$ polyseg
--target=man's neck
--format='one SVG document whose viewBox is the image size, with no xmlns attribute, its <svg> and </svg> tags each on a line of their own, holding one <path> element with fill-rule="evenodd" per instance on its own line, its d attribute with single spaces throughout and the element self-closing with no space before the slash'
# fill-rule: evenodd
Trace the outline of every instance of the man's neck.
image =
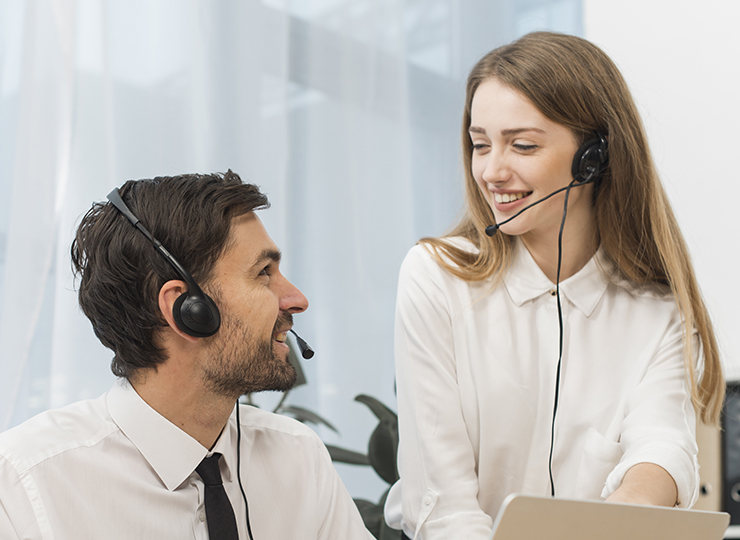
<svg viewBox="0 0 740 540">
<path fill-rule="evenodd" d="M 215 444 L 234 408 L 235 400 L 217 395 L 205 388 L 201 381 L 192 376 L 181 373 L 174 373 L 168 367 L 169 361 L 157 366 L 156 370 L 143 370 L 130 380 L 134 389 L 147 404 L 172 423 L 190 435 L 206 448 L 211 449 Z"/>
</svg>

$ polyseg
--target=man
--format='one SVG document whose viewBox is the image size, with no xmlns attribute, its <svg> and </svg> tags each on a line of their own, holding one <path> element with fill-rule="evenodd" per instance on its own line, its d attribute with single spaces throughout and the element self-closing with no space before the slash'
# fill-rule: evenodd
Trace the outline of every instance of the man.
<svg viewBox="0 0 740 540">
<path fill-rule="evenodd" d="M 265 390 L 288 390 L 297 376 L 288 359 L 287 333 L 292 327 L 292 315 L 308 308 L 307 298 L 280 273 L 280 253 L 254 212 L 269 205 L 265 196 L 230 171 L 223 175 L 190 175 L 129 182 L 109 195 L 110 203 L 96 203 L 83 219 L 72 247 L 73 266 L 80 279 L 79 302 L 100 341 L 114 352 L 112 371 L 122 379 L 105 396 L 42 414 L 0 435 L 0 537 L 4 539 L 256 539 L 372 539 L 334 468 L 325 447 L 312 431 L 294 420 L 246 406 L 234 407 L 241 394 Z"/>
</svg>

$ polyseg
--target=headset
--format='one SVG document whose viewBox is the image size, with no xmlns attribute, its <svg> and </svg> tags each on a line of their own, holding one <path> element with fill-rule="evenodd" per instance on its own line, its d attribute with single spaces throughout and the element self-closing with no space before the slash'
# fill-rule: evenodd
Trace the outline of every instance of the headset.
<svg viewBox="0 0 740 540">
<path fill-rule="evenodd" d="M 206 294 L 202 290 L 191 275 L 177 259 L 148 231 L 123 201 L 117 187 L 107 195 L 107 199 L 140 231 L 150 240 L 155 247 L 166 259 L 188 286 L 188 290 L 177 298 L 173 306 L 173 316 L 178 328 L 189 335 L 202 338 L 214 335 L 219 329 L 221 320 L 219 311 L 213 300 Z"/>
<path fill-rule="evenodd" d="M 608 163 L 608 144 L 605 137 L 601 133 L 596 133 L 594 138 L 588 140 L 583 143 L 576 152 L 572 163 L 571 172 L 574 179 L 578 179 L 576 185 L 581 185 L 593 182 L 598 182 Z"/>
<path fill-rule="evenodd" d="M 140 231 L 150 240 L 158 251 L 162 254 L 188 286 L 188 290 L 177 298 L 173 306 L 173 314 L 177 327 L 187 334 L 196 337 L 210 337 L 218 331 L 221 321 L 220 312 L 214 301 L 201 289 L 192 276 L 176 258 L 148 231 L 123 201 L 117 187 L 107 195 L 107 199 Z M 294 330 L 290 329 L 295 338 L 303 359 L 311 359 L 315 353 L 308 343 L 299 336 Z"/>
<path fill-rule="evenodd" d="M 571 168 L 573 179 L 568 185 L 552 192 L 546 196 L 523 208 L 513 216 L 499 223 L 486 227 L 485 232 L 488 236 L 493 236 L 499 228 L 517 217 L 530 208 L 547 200 L 558 193 L 565 191 L 569 192 L 572 187 L 578 187 L 593 183 L 598 183 L 608 163 L 608 144 L 606 139 L 601 133 L 596 133 L 595 137 L 584 142 L 575 153 Z M 566 193 L 566 209 L 568 195 Z"/>
</svg>

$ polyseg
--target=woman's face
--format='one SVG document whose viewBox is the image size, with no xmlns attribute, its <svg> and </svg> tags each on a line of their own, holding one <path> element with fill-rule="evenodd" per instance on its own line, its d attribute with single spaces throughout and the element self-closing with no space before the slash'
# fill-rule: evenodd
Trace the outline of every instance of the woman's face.
<svg viewBox="0 0 740 540">
<path fill-rule="evenodd" d="M 528 205 L 567 185 L 572 181 L 571 166 L 578 145 L 570 129 L 547 118 L 519 92 L 492 78 L 480 84 L 473 97 L 471 108 L 470 136 L 473 146 L 472 173 L 492 211 L 498 224 Z M 500 229 L 509 235 L 522 235 L 524 239 L 546 238 L 559 231 L 565 194 L 564 192 L 528 210 Z M 591 208 L 592 184 L 571 190 L 568 209 L 568 224 L 584 220 L 583 226 L 591 223 Z"/>
</svg>

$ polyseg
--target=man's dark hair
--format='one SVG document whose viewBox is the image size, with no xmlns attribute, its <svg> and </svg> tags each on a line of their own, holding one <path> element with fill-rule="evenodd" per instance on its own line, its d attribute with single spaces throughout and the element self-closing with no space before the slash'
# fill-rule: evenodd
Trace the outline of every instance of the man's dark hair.
<svg viewBox="0 0 740 540">
<path fill-rule="evenodd" d="M 138 369 L 156 366 L 166 359 L 164 352 L 155 345 L 154 333 L 166 324 L 159 310 L 158 293 L 166 281 L 182 279 L 147 238 L 129 222 L 125 216 L 110 203 L 95 203 L 82 219 L 71 247 L 73 272 L 80 278 L 78 295 L 81 308 L 92 324 L 95 333 L 104 346 L 115 352 L 110 368 L 116 376 L 130 378 Z M 228 246 L 232 218 L 269 206 L 267 198 L 256 186 L 243 183 L 238 175 L 230 171 L 224 174 L 196 174 L 127 181 L 118 191 L 126 204 L 142 223 L 192 275 L 202 288 L 209 281 L 215 263 Z"/>
</svg>

